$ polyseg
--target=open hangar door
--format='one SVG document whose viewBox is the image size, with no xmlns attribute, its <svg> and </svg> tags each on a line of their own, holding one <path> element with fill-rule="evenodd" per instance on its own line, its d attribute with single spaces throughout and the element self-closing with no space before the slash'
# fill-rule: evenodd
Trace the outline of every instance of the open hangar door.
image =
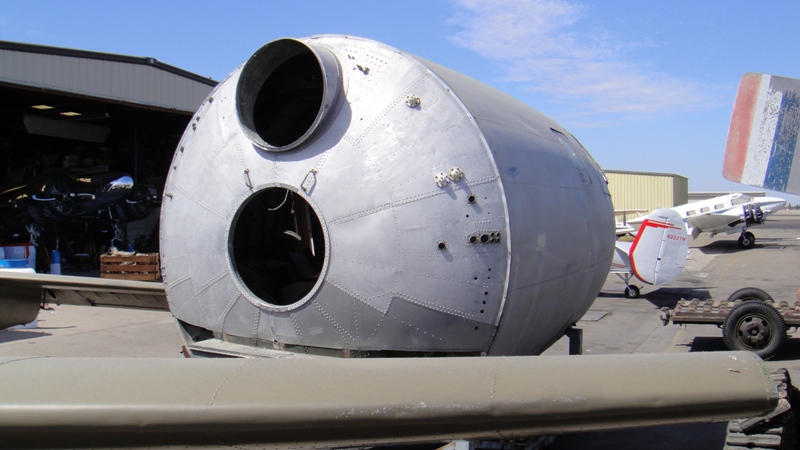
<svg viewBox="0 0 800 450">
<path fill-rule="evenodd" d="M 0 247 L 4 248 L 2 258 L 7 266 L 16 266 L 22 257 L 39 272 L 48 272 L 55 248 L 60 252 L 62 271 L 92 273 L 99 265 L 99 256 L 113 245 L 123 250 L 132 248 L 139 252 L 158 252 L 158 208 L 173 152 L 196 107 L 213 87 L 215 82 L 157 62 L 151 58 L 137 58 L 80 51 L 0 42 L 0 61 L 13 55 L 17 64 L 51 62 L 62 69 L 64 57 L 82 67 L 73 71 L 97 74 L 95 81 L 77 80 L 79 73 L 52 75 L 53 80 L 12 79 L 0 69 Z M 161 80 L 167 85 L 177 77 L 191 86 L 187 107 L 174 107 L 178 103 L 158 105 L 146 98 L 154 91 L 163 90 L 158 76 L 140 77 L 141 66 L 157 75 L 164 73 L 173 79 Z M 93 84 L 88 89 L 80 83 Z"/>
</svg>

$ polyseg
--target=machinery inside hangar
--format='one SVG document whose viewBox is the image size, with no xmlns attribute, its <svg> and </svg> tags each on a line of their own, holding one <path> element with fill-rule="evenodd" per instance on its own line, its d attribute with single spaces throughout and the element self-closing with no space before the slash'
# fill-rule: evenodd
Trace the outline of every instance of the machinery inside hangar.
<svg viewBox="0 0 800 450">
<path fill-rule="evenodd" d="M 175 147 L 194 112 L 215 85 L 215 81 L 160 62 L 155 59 L 0 41 L 0 247 L 7 253 L 37 255 L 28 265 L 47 272 L 53 249 L 59 249 L 64 267 L 79 271 L 96 267 L 99 256 L 112 245 L 126 249 L 130 246 L 140 252 L 157 251 L 158 209 L 166 176 Z"/>
</svg>

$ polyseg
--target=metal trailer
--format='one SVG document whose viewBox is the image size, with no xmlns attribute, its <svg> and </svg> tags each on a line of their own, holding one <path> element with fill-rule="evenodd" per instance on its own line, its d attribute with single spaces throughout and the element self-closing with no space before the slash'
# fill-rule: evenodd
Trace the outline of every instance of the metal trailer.
<svg viewBox="0 0 800 450">
<path fill-rule="evenodd" d="M 665 326 L 671 322 L 675 324 L 713 324 L 723 329 L 723 341 L 729 349 L 750 351 L 765 359 L 774 356 L 786 340 L 788 327 L 800 327 L 800 292 L 797 300 L 792 304 L 786 301 L 776 301 L 766 292 L 758 288 L 749 287 L 736 290 L 725 301 L 715 302 L 711 299 L 703 301 L 697 299 L 689 300 L 681 299 L 672 311 L 666 307 L 662 308 L 661 318 Z M 797 419 L 794 409 L 800 402 L 800 392 L 792 385 L 787 369 L 780 369 L 772 372 L 773 379 L 779 386 L 781 400 L 778 409 L 765 416 L 728 422 L 725 449 L 740 450 L 755 448 L 795 449 L 796 440 Z"/>
<path fill-rule="evenodd" d="M 662 308 L 661 318 L 665 326 L 671 322 L 675 324 L 714 324 L 722 329 L 724 342 L 729 349 L 750 351 L 765 359 L 773 356 L 787 339 L 787 331 L 789 327 L 800 327 L 800 300 L 793 303 L 785 301 L 776 301 L 766 292 L 758 288 L 748 287 L 737 290 L 724 301 L 717 303 L 711 299 L 703 301 L 697 299 L 689 300 L 681 299 L 671 312 L 667 307 Z"/>
</svg>

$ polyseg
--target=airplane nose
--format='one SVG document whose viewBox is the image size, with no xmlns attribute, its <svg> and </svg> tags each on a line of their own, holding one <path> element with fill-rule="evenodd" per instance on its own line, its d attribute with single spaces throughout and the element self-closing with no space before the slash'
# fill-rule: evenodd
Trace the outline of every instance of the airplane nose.
<svg viewBox="0 0 800 450">
<path fill-rule="evenodd" d="M 130 176 L 122 176 L 114 180 L 109 183 L 109 190 L 111 191 L 120 189 L 129 190 L 131 189 L 134 183 L 133 180 Z"/>
<path fill-rule="evenodd" d="M 772 202 L 771 202 L 767 205 L 768 207 L 767 209 L 769 213 L 774 213 L 784 208 L 786 204 L 786 202 L 782 200 L 777 200 Z"/>
</svg>

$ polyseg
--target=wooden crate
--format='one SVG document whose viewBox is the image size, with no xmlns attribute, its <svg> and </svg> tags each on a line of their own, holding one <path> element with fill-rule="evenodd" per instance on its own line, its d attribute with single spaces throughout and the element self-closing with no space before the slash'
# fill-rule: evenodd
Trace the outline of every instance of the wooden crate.
<svg viewBox="0 0 800 450">
<path fill-rule="evenodd" d="M 144 253 L 131 256 L 101 255 L 100 260 L 101 265 L 100 270 L 100 278 L 106 278 L 143 281 L 159 281 L 161 277 L 159 261 L 159 255 L 156 253 Z"/>
</svg>

